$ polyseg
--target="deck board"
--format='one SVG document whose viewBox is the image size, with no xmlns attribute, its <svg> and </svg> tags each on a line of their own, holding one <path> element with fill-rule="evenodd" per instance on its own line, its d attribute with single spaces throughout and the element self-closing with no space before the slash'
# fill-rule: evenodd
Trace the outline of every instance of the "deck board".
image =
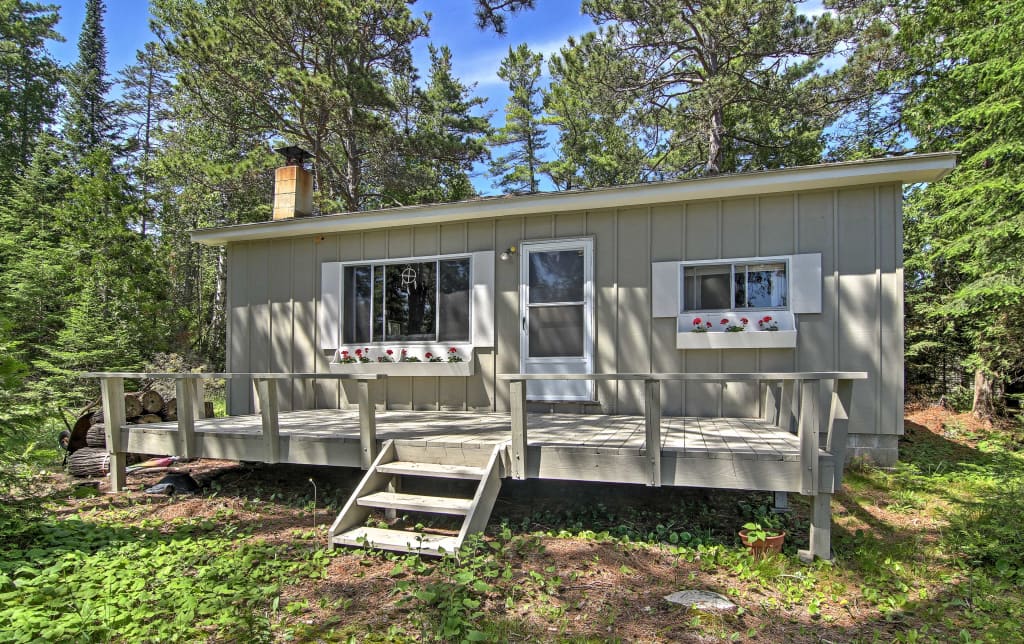
<svg viewBox="0 0 1024 644">
<path fill-rule="evenodd" d="M 760 419 L 663 417 L 661 434 L 662 453 L 687 458 L 781 461 L 798 460 L 800 451 L 797 436 L 773 428 Z M 379 441 L 394 440 L 421 446 L 466 449 L 487 449 L 510 439 L 510 420 L 507 414 L 491 413 L 400 411 L 377 412 L 377 437 Z M 640 416 L 586 414 L 548 414 L 530 413 L 527 418 L 530 447 L 582 449 L 604 454 L 642 455 L 646 449 L 644 418 Z M 280 435 L 289 439 L 359 442 L 358 414 L 353 410 L 306 410 L 280 413 Z M 258 436 L 262 429 L 259 415 L 196 420 L 196 433 L 203 436 Z M 176 422 L 128 426 L 132 432 L 177 431 Z"/>
</svg>

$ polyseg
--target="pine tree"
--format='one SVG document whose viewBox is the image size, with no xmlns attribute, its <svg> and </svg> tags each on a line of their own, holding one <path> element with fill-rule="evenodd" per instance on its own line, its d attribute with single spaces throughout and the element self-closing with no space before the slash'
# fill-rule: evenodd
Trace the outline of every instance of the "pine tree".
<svg viewBox="0 0 1024 644">
<path fill-rule="evenodd" d="M 51 7 L 19 0 L 1 0 L 0 5 L 0 111 L 0 187 L 13 178 L 16 172 L 28 164 L 30 155 L 43 128 L 52 122 L 59 96 L 59 69 L 57 64 L 45 49 L 46 40 L 61 41 L 61 36 L 54 30 L 60 16 Z"/>
<path fill-rule="evenodd" d="M 1024 378 L 1024 235 L 1024 49 L 1024 0 L 935 0 L 919 11 L 905 11 L 898 34 L 911 63 L 899 81 L 910 89 L 902 108 L 903 117 L 922 151 L 956 150 L 962 155 L 957 169 L 946 179 L 911 193 L 906 209 L 908 300 L 916 317 L 916 350 L 947 343 L 950 337 L 967 339 L 970 349 L 964 365 L 975 369 L 975 414 L 991 415 L 993 382 L 1014 383 Z"/>
<path fill-rule="evenodd" d="M 105 9 L 103 0 L 86 0 L 86 10 L 82 29 L 78 43 L 79 57 L 69 74 L 68 82 L 69 104 L 67 118 L 67 137 L 77 148 L 82 155 L 88 154 L 99 146 L 108 142 L 111 131 L 110 106 L 106 98 L 110 88 L 106 70 L 106 38 L 102 20 Z"/>
<path fill-rule="evenodd" d="M 644 2 L 637 0 L 583 0 L 583 10 L 602 26 L 598 34 L 606 55 L 620 57 L 624 64 L 611 67 L 617 74 L 600 79 L 612 90 L 635 102 L 634 118 L 661 129 L 672 155 L 665 163 L 676 174 L 713 174 L 818 161 L 823 147 L 822 130 L 837 114 L 832 86 L 815 73 L 822 58 L 830 53 L 843 32 L 827 15 L 815 21 L 797 13 L 794 0 L 710 0 L 698 3 L 687 0 Z"/>
<path fill-rule="evenodd" d="M 543 55 L 530 51 L 525 42 L 514 49 L 510 48 L 498 71 L 498 76 L 508 83 L 510 94 L 505 110 L 505 125 L 499 129 L 492 139 L 492 144 L 510 149 L 491 163 L 490 174 L 499 179 L 494 185 L 508 192 L 537 192 L 539 188 L 539 177 L 542 164 L 541 154 L 545 145 L 545 135 L 540 119 L 542 108 L 539 80 Z"/>
</svg>

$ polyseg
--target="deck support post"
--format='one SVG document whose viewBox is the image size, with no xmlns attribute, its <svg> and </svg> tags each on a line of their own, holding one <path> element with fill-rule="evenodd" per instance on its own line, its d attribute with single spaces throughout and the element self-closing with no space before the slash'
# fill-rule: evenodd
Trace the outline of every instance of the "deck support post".
<svg viewBox="0 0 1024 644">
<path fill-rule="evenodd" d="M 820 448 L 818 396 L 820 385 L 820 380 L 801 380 L 800 385 L 800 412 L 798 422 L 798 437 L 800 448 L 800 464 L 801 474 L 800 489 L 802 495 L 817 496 L 819 484 L 819 452 Z"/>
<path fill-rule="evenodd" d="M 841 488 L 846 458 L 849 414 L 852 394 L 853 381 L 846 379 L 837 379 L 835 385 L 832 396 L 827 431 L 826 451 L 833 455 L 835 467 L 834 492 L 838 492 Z"/>
<path fill-rule="evenodd" d="M 800 559 L 807 562 L 811 562 L 816 558 L 831 560 L 831 494 L 822 493 L 814 496 L 811 501 L 811 519 L 809 533 L 809 549 L 798 551 Z"/>
<path fill-rule="evenodd" d="M 262 424 L 263 438 L 265 449 L 264 462 L 273 464 L 280 462 L 279 411 L 276 381 L 264 378 L 254 378 L 254 383 L 259 401 Z"/>
<path fill-rule="evenodd" d="M 175 384 L 178 409 L 177 427 L 178 431 L 178 455 L 185 460 L 197 457 L 196 450 L 195 421 L 199 412 L 195 399 L 199 397 L 194 385 L 199 379 L 177 378 Z"/>
<path fill-rule="evenodd" d="M 511 454 L 512 478 L 524 481 L 527 477 L 527 469 L 526 465 L 527 453 L 526 400 L 526 384 L 524 380 L 510 380 L 510 399 L 511 427 L 512 437 L 510 446 Z"/>
<path fill-rule="evenodd" d="M 356 382 L 359 414 L 360 436 L 360 465 L 363 470 L 368 470 L 376 459 L 378 453 L 376 435 L 376 429 L 375 406 L 371 396 L 371 380 L 361 379 Z"/>
<path fill-rule="evenodd" d="M 779 405 L 779 411 L 777 417 L 778 421 L 777 425 L 781 429 L 788 432 L 792 431 L 791 424 L 794 393 L 795 384 L 793 380 L 786 380 L 782 382 L 781 391 L 781 399 Z"/>
<path fill-rule="evenodd" d="M 109 458 L 109 491 L 118 493 L 126 488 L 126 465 L 127 455 L 122 438 L 122 428 L 125 424 L 124 391 L 124 382 L 122 377 L 103 377 L 100 381 L 104 417 L 105 435 Z"/>
<path fill-rule="evenodd" d="M 649 465 L 649 477 L 648 486 L 661 487 L 661 417 L 662 413 L 660 392 L 661 381 L 648 378 L 645 382 L 645 426 L 646 454 Z"/>
</svg>

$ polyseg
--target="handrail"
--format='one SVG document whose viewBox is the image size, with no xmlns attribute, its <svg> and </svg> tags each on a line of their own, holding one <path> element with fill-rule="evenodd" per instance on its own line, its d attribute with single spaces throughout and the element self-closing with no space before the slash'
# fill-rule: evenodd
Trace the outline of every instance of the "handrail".
<svg viewBox="0 0 1024 644">
<path fill-rule="evenodd" d="M 497 379 L 506 381 L 527 380 L 598 380 L 603 381 L 614 380 L 699 381 L 707 382 L 720 381 L 781 381 L 842 379 L 847 380 L 861 380 L 869 378 L 867 372 L 776 372 L 752 373 L 748 372 L 728 373 L 604 373 L 569 374 L 548 373 L 530 374 L 506 373 L 496 375 Z"/>
<path fill-rule="evenodd" d="M 370 390 L 371 383 L 387 378 L 386 374 L 228 372 L 223 373 L 209 372 L 87 372 L 79 375 L 83 378 L 96 378 L 100 380 L 105 422 L 106 439 L 110 456 L 110 489 L 115 492 L 124 489 L 126 482 L 126 447 L 122 439 L 121 428 L 125 424 L 123 400 L 125 379 L 171 379 L 175 381 L 178 410 L 177 429 L 178 450 L 180 457 L 191 458 L 198 455 L 196 440 L 195 421 L 205 417 L 203 402 L 203 380 L 215 379 L 252 378 L 259 406 L 266 463 L 278 463 L 280 458 L 279 410 L 276 381 L 303 379 L 347 380 L 356 381 L 359 415 L 361 452 L 361 466 L 368 468 L 377 455 L 375 409 Z"/>
<path fill-rule="evenodd" d="M 648 460 L 649 486 L 661 486 L 661 407 L 660 384 L 666 381 L 726 382 L 781 382 L 781 394 L 778 400 L 772 387 L 766 387 L 762 418 L 768 423 L 788 431 L 792 420 L 794 395 L 799 391 L 799 408 L 797 416 L 797 431 L 800 448 L 801 494 L 817 496 L 819 486 L 819 393 L 822 380 L 834 381 L 827 425 L 826 449 L 835 459 L 833 486 L 837 490 L 841 485 L 847 445 L 848 423 L 853 381 L 868 379 L 867 372 L 830 372 L 694 373 L 511 374 L 497 374 L 496 379 L 509 382 L 512 439 L 510 444 L 512 476 L 517 479 L 527 479 L 528 448 L 526 414 L 526 382 L 541 380 L 609 380 L 644 381 L 645 451 Z"/>
<path fill-rule="evenodd" d="M 300 379 L 310 378 L 316 379 L 351 380 L 374 380 L 386 378 L 386 374 L 366 373 L 357 374 L 328 372 L 324 373 L 241 372 L 95 372 L 86 372 L 78 375 L 82 378 L 161 379 L 189 380 L 218 379 L 229 379 L 238 377 L 266 379 L 271 380 Z"/>
</svg>

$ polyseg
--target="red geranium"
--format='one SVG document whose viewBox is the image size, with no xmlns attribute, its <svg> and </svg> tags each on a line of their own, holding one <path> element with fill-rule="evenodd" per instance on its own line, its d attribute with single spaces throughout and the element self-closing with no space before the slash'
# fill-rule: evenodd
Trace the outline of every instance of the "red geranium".
<svg viewBox="0 0 1024 644">
<path fill-rule="evenodd" d="M 432 353 L 428 352 L 424 354 L 427 359 L 433 358 Z"/>
<path fill-rule="evenodd" d="M 386 352 L 387 355 L 393 355 L 393 350 L 389 349 L 387 349 Z"/>
<path fill-rule="evenodd" d="M 361 356 L 362 354 L 362 350 L 358 349 L 355 350 L 355 355 L 357 356 Z"/>
<path fill-rule="evenodd" d="M 729 324 L 729 320 L 727 318 L 723 318 L 719 321 L 721 325 L 725 325 Z"/>
<path fill-rule="evenodd" d="M 707 321 L 706 323 L 706 327 L 710 329 L 713 325 L 711 321 Z"/>
<path fill-rule="evenodd" d="M 746 317 L 742 317 L 740 320 L 740 321 L 744 326 L 748 324 L 749 322 L 749 321 Z"/>
<path fill-rule="evenodd" d="M 698 317 L 693 320 L 693 324 L 698 326 L 702 324 L 702 319 Z"/>
</svg>

